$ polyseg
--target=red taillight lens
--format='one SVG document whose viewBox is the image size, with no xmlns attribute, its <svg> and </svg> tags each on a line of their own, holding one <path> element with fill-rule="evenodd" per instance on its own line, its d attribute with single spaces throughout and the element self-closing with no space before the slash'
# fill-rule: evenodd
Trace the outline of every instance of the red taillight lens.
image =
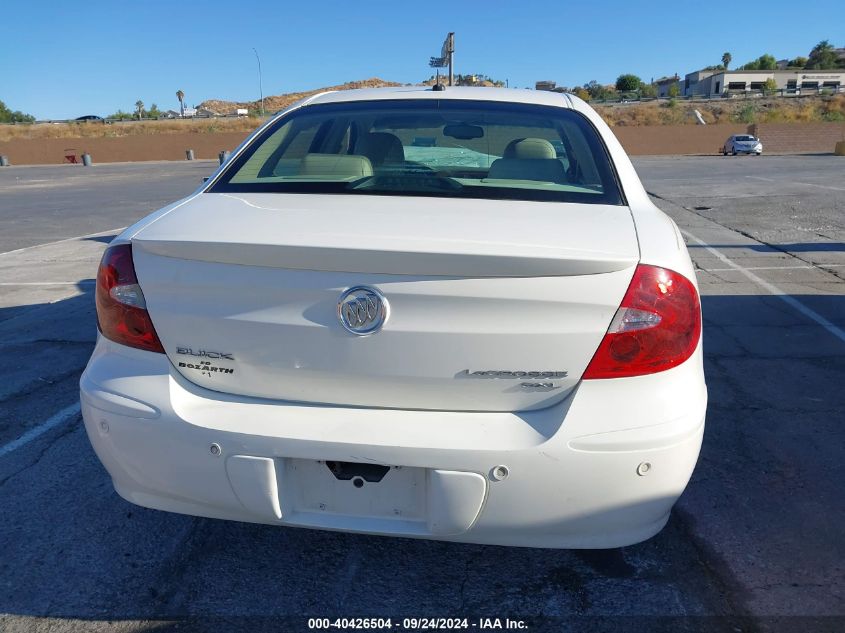
<svg viewBox="0 0 845 633">
<path fill-rule="evenodd" d="M 132 257 L 131 245 L 123 244 L 108 248 L 104 254 L 98 271 L 96 289 L 96 304 L 99 329 L 104 336 L 116 342 L 132 347 L 154 352 L 165 353 L 147 311 L 143 294 L 137 280 Z"/>
<path fill-rule="evenodd" d="M 647 265 L 639 265 L 605 336 L 584 374 L 583 379 L 616 378 L 644 375 L 666 370 L 685 362 L 696 349 L 701 333 L 701 316 L 699 296 L 693 284 L 684 276 L 671 270 Z"/>
</svg>

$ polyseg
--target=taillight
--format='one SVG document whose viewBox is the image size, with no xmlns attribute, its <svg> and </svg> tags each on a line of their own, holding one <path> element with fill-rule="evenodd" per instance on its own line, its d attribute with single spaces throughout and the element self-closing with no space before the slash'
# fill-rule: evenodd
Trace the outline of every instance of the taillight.
<svg viewBox="0 0 845 633">
<path fill-rule="evenodd" d="M 117 343 L 144 350 L 163 353 L 164 350 L 147 311 L 144 296 L 138 283 L 132 258 L 132 251 L 130 243 L 110 247 L 105 251 L 98 271 L 96 287 L 96 304 L 99 329 L 104 336 Z"/>
<path fill-rule="evenodd" d="M 585 372 L 583 379 L 631 377 L 659 372 L 672 368 L 686 361 L 696 349 L 701 334 L 701 316 L 699 296 L 691 281 L 675 271 L 648 265 L 639 265 L 605 336 Z"/>
</svg>

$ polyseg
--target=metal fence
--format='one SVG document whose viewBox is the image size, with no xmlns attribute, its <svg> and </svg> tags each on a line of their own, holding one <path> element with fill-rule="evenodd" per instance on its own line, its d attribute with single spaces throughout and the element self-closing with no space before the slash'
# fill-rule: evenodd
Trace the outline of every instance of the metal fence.
<svg viewBox="0 0 845 633">
<path fill-rule="evenodd" d="M 779 89 L 770 91 L 766 90 L 745 90 L 727 91 L 721 94 L 707 95 L 689 95 L 645 97 L 636 92 L 626 93 L 619 93 L 612 98 L 604 99 L 591 99 L 590 104 L 606 104 L 610 105 L 674 100 L 679 101 L 697 102 L 720 101 L 727 99 L 787 98 L 801 98 L 825 96 L 832 96 L 836 94 L 845 94 L 845 86 L 839 86 L 816 89 Z"/>
</svg>

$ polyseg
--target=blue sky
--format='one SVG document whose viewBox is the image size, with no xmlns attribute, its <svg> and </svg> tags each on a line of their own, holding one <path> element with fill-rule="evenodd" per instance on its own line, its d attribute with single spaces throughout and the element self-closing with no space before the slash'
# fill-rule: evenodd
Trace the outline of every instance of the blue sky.
<svg viewBox="0 0 845 633">
<path fill-rule="evenodd" d="M 735 66 L 768 52 L 779 58 L 805 55 L 819 40 L 829 39 L 837 46 L 845 46 L 841 0 L 815 0 L 801 4 L 771 0 L 765 3 L 611 1 L 521 0 L 510 2 L 464 0 L 413 2 L 402 1 L 314 1 L 245 3 L 241 1 L 191 0 L 113 2 L 52 0 L 5 6 L 0 21 L 0 101 L 45 120 L 132 110 L 137 99 L 164 109 L 177 108 L 176 89 L 184 90 L 189 105 L 210 98 L 243 100 L 258 99 L 258 78 L 253 46 L 260 53 L 265 95 L 310 89 L 374 76 L 401 82 L 417 82 L 429 76 L 428 58 L 438 52 L 446 31 L 456 31 L 456 72 L 476 72 L 508 80 L 511 87 L 533 86 L 537 79 L 551 79 L 570 87 L 594 80 L 611 84 L 620 73 L 632 72 L 646 80 L 719 63 L 723 51 L 731 51 Z"/>
</svg>

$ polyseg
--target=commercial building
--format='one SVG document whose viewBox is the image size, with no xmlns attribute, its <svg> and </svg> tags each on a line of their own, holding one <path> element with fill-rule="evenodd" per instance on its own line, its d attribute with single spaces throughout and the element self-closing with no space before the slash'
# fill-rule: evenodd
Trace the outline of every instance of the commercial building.
<svg viewBox="0 0 845 633">
<path fill-rule="evenodd" d="M 717 96 L 762 91 L 768 79 L 773 79 L 777 89 L 794 94 L 808 93 L 813 94 L 823 90 L 842 91 L 845 86 L 845 70 L 821 70 L 815 71 L 798 69 L 796 70 L 701 70 L 686 74 L 682 92 L 684 96 Z"/>
<path fill-rule="evenodd" d="M 657 97 L 664 98 L 672 96 L 672 86 L 677 86 L 678 90 L 675 96 L 683 94 L 683 91 L 680 79 L 677 73 L 673 76 L 660 78 L 654 82 L 657 89 Z"/>
</svg>

